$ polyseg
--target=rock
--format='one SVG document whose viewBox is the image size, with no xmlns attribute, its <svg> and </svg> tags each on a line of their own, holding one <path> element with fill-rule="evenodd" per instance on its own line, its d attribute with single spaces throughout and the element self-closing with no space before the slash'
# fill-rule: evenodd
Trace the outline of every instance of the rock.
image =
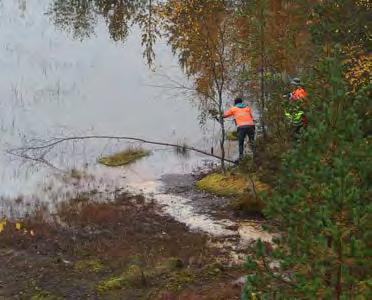
<svg viewBox="0 0 372 300">
<path fill-rule="evenodd" d="M 197 257 L 193 256 L 188 259 L 188 267 L 195 267 L 200 268 L 205 264 L 202 257 Z"/>
<path fill-rule="evenodd" d="M 232 282 L 233 286 L 239 287 L 243 287 L 245 285 L 246 281 L 246 277 L 244 276 L 241 277 L 237 279 Z"/>
</svg>

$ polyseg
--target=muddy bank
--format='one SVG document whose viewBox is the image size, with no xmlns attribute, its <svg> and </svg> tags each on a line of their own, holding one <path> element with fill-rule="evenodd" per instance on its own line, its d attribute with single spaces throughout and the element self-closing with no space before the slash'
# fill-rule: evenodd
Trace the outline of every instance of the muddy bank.
<svg viewBox="0 0 372 300">
<path fill-rule="evenodd" d="M 215 196 L 197 189 L 195 185 L 196 181 L 207 169 L 202 172 L 199 170 L 194 173 L 184 174 L 171 174 L 163 175 L 160 180 L 144 182 L 138 185 L 129 185 L 128 188 L 137 193 L 142 193 L 145 197 L 154 199 L 158 204 L 162 206 L 162 211 L 176 220 L 184 224 L 192 230 L 204 232 L 213 238 L 224 250 L 230 257 L 232 264 L 239 264 L 244 263 L 246 254 L 247 247 L 253 243 L 259 238 L 267 242 L 271 241 L 272 237 L 270 233 L 264 231 L 262 225 L 267 221 L 260 217 L 255 215 L 251 216 L 243 216 L 231 207 L 232 198 Z"/>
<path fill-rule="evenodd" d="M 47 211 L 38 210 L 19 224 L 8 222 L 0 236 L 0 299 L 240 299 L 241 286 L 231 283 L 245 273 L 241 266 L 231 266 L 230 259 L 222 249 L 211 245 L 211 237 L 203 233 L 190 231 L 187 226 L 164 214 L 156 202 L 146 200 L 141 196 L 131 196 L 123 193 L 112 202 L 107 203 L 90 200 L 89 195 L 66 202 L 60 205 L 56 214 L 50 216 Z"/>
</svg>

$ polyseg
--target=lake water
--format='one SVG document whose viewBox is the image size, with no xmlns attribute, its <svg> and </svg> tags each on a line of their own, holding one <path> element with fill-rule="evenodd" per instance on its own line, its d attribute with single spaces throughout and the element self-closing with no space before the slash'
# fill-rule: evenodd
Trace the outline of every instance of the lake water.
<svg viewBox="0 0 372 300">
<path fill-rule="evenodd" d="M 159 179 L 163 174 L 188 172 L 203 164 L 205 157 L 191 153 L 187 158 L 178 156 L 172 149 L 154 148 L 151 156 L 126 168 L 112 169 L 100 166 L 95 162 L 99 156 L 121 150 L 127 145 L 113 140 L 101 140 L 66 143 L 46 154 L 47 160 L 61 170 L 82 169 L 89 179 L 83 184 L 67 179 L 58 171 L 45 165 L 24 160 L 5 153 L 10 149 L 32 144 L 37 140 L 47 140 L 53 137 L 91 135 L 105 135 L 130 136 L 173 143 L 185 143 L 207 150 L 216 143 L 217 126 L 211 124 L 201 127 L 199 123 L 199 112 L 196 103 L 190 96 L 177 91 L 157 87 L 167 84 L 168 77 L 189 85 L 165 40 L 160 40 L 156 45 L 156 70 L 150 70 L 142 56 L 141 39 L 139 29 L 133 26 L 125 42 L 114 42 L 110 37 L 104 20 L 98 18 L 95 28 L 95 34 L 84 40 L 74 39 L 71 34 L 56 28 L 47 12 L 51 3 L 45 0 L 1 0 L 0 5 L 0 194 L 3 214 L 16 214 L 13 210 L 14 198 L 21 198 L 31 206 L 34 201 L 50 202 L 56 198 L 68 197 L 76 191 L 94 189 L 101 191 L 112 191 L 132 181 L 139 182 Z"/>
<path fill-rule="evenodd" d="M 229 243 L 236 248 L 257 237 L 268 241 L 272 238 L 257 225 L 213 218 L 206 212 L 197 208 L 203 200 L 196 193 L 192 200 L 185 195 L 170 194 L 165 192 L 162 179 L 164 175 L 188 173 L 217 161 L 193 152 L 183 157 L 170 148 L 143 145 L 153 153 L 148 157 L 122 168 L 108 168 L 97 163 L 97 158 L 125 149 L 129 144 L 115 140 L 88 140 L 64 143 L 45 153 L 46 164 L 10 155 L 8 150 L 31 145 L 58 137 L 94 135 L 127 136 L 177 144 L 186 144 L 207 151 L 213 147 L 218 150 L 218 126 L 211 121 L 201 127 L 197 102 L 190 94 L 163 87 L 173 80 L 190 85 L 166 42 L 160 39 L 155 46 L 156 58 L 154 71 L 148 67 L 142 55 L 140 27 L 132 25 L 125 42 L 114 42 L 108 31 L 106 22 L 98 17 L 93 23 L 95 35 L 83 21 L 91 34 L 83 40 L 74 38 L 72 32 L 58 29 L 48 13 L 52 2 L 45 0 L 0 0 L 0 218 L 5 217 L 21 218 L 41 205 L 53 211 L 56 203 L 73 197 L 82 192 L 94 192 L 91 197 L 105 201 L 125 190 L 154 199 L 163 207 L 164 212 L 193 229 L 203 231 L 214 236 L 223 236 L 233 238 L 222 243 L 224 248 Z M 226 146 L 228 158 L 236 156 L 236 145 L 232 143 Z M 52 0 L 60 4 L 81 2 L 76 1 Z M 230 121 L 226 126 L 232 129 L 234 125 Z M 94 1 L 80 1 L 91 5 Z M 81 10 L 71 10 L 75 14 L 79 14 Z M 137 142 L 128 146 L 140 146 Z M 232 227 L 239 228 L 233 232 Z M 59 16 L 63 23 L 64 17 Z"/>
</svg>

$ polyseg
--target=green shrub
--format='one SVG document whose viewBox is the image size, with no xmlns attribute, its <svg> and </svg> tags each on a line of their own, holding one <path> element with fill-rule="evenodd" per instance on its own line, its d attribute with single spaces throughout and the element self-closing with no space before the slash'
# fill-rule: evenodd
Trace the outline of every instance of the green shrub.
<svg viewBox="0 0 372 300">
<path fill-rule="evenodd" d="M 232 201 L 230 205 L 234 210 L 244 212 L 242 213 L 251 214 L 261 214 L 265 206 L 263 201 L 259 195 L 257 197 L 251 192 L 242 195 Z"/>
<path fill-rule="evenodd" d="M 243 299 L 251 299 L 253 293 L 260 299 L 367 299 L 371 294 L 371 265 L 370 255 L 371 219 L 372 205 L 370 199 L 371 158 L 372 154 L 368 139 L 362 130 L 361 121 L 352 104 L 356 100 L 347 93 L 342 75 L 342 64 L 338 58 L 329 59 L 319 65 L 319 74 L 315 82 L 323 88 L 313 90 L 311 100 L 313 113 L 308 115 L 310 126 L 302 133 L 302 137 L 286 155 L 272 196 L 265 199 L 266 208 L 264 212 L 269 219 L 275 221 L 276 227 L 270 227 L 281 232 L 280 236 L 274 240 L 274 247 L 266 247 L 264 243 L 258 241 L 254 256 L 248 258 L 247 266 L 249 273 Z M 355 98 L 367 102 L 367 98 Z"/>
</svg>

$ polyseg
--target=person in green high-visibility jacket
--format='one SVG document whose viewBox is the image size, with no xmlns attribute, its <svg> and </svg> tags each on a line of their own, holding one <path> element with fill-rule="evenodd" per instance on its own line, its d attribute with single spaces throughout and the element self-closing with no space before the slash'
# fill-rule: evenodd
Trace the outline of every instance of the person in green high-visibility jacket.
<svg viewBox="0 0 372 300">
<path fill-rule="evenodd" d="M 304 87 L 299 78 L 295 78 L 289 83 L 295 88 L 291 93 L 284 95 L 288 100 L 285 104 L 285 116 L 287 120 L 293 129 L 293 134 L 298 135 L 301 129 L 307 124 L 307 120 L 304 111 L 304 101 L 307 95 L 306 91 L 305 91 Z"/>
</svg>

